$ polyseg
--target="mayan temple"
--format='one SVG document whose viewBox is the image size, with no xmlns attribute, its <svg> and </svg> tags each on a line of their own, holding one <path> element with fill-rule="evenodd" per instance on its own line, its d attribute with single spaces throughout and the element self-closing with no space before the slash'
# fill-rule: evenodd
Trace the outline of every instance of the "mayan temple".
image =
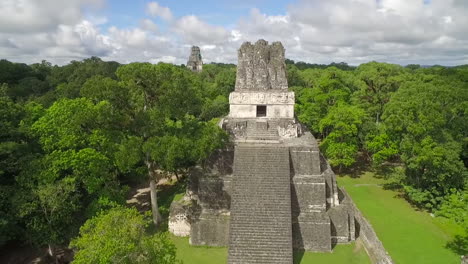
<svg viewBox="0 0 468 264">
<path fill-rule="evenodd" d="M 288 90 L 285 62 L 285 50 L 280 42 L 275 42 L 270 45 L 263 39 L 253 44 L 246 42 L 239 48 L 235 91 L 230 94 L 230 114 L 219 123 L 231 136 L 231 145 L 217 152 L 201 166 L 192 171 L 186 197 L 182 202 L 174 202 L 171 207 L 169 226 L 171 232 L 180 236 L 190 236 L 190 244 L 195 245 L 228 246 L 228 264 L 267 263 L 293 263 L 293 249 L 320 252 L 331 252 L 334 244 L 351 242 L 356 238 L 355 207 L 337 186 L 335 175 L 327 162 L 320 153 L 316 139 L 295 119 L 294 112 L 295 94 Z"/>
<path fill-rule="evenodd" d="M 191 51 L 191 53 L 187 62 L 187 63 L 186 67 L 192 71 L 197 72 L 201 72 L 203 67 L 203 63 L 201 54 L 200 49 L 200 48 L 196 46 L 192 46 Z"/>
</svg>

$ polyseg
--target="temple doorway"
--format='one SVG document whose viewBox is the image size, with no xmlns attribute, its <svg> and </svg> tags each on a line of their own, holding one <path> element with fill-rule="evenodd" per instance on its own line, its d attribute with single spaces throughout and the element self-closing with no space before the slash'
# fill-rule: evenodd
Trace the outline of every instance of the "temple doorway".
<svg viewBox="0 0 468 264">
<path fill-rule="evenodd" d="M 267 113 L 267 106 L 265 105 L 257 105 L 256 117 L 266 117 Z"/>
</svg>

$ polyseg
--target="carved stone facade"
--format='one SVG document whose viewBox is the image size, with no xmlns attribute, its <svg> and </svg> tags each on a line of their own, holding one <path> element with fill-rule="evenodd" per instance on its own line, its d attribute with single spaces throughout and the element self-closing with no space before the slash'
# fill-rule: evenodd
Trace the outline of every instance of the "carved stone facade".
<svg viewBox="0 0 468 264">
<path fill-rule="evenodd" d="M 232 92 L 229 97 L 230 107 L 230 111 L 229 118 L 286 118 L 290 119 L 294 118 L 294 92 L 263 92 L 253 91 L 251 92 Z M 265 116 L 259 116 L 258 109 L 259 105 L 265 107 Z"/>
<path fill-rule="evenodd" d="M 200 49 L 199 47 L 195 46 L 194 45 L 191 49 L 191 53 L 188 60 L 186 67 L 191 70 L 195 72 L 201 72 L 203 67 L 203 63 L 201 54 Z"/>
</svg>

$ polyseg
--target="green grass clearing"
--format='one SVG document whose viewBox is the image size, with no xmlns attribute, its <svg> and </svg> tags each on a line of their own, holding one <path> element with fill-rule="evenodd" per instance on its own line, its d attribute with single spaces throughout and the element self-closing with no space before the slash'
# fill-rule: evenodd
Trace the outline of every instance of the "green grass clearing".
<svg viewBox="0 0 468 264">
<path fill-rule="evenodd" d="M 294 258 L 294 263 L 301 264 L 331 263 L 335 264 L 341 264 L 339 263 L 348 264 L 371 264 L 370 260 L 362 245 L 358 243 L 351 243 L 353 244 L 338 245 L 334 248 L 332 253 L 319 253 L 305 252 L 301 259 L 301 253 L 296 252 Z M 299 263 L 298 260 L 302 260 Z"/>
<path fill-rule="evenodd" d="M 196 246 L 190 246 L 188 237 L 177 237 L 171 234 L 171 238 L 175 245 L 177 249 L 177 258 L 183 261 L 184 264 L 217 264 L 226 263 L 227 259 L 227 247 L 218 247 Z"/>
<path fill-rule="evenodd" d="M 381 185 L 385 183 L 385 180 L 375 178 L 373 173 L 368 172 L 363 174 L 360 178 L 342 177 L 338 177 L 338 185 L 345 188 L 363 214 L 370 222 L 374 228 L 378 236 L 391 256 L 395 263 L 402 264 L 408 263 L 415 264 L 441 264 L 460 263 L 460 257 L 445 247 L 446 244 L 457 231 L 449 222 L 442 218 L 432 217 L 426 212 L 416 210 L 406 201 L 398 196 L 398 192 L 390 190 L 384 190 Z"/>
<path fill-rule="evenodd" d="M 359 245 L 354 243 L 352 244 L 335 246 L 333 253 L 316 253 L 306 252 L 303 254 L 296 252 L 294 258 L 294 263 L 301 264 L 329 263 L 344 264 L 368 264 L 370 261 L 364 249 Z M 227 262 L 227 247 L 190 246 L 187 237 L 176 237 L 171 234 L 171 238 L 177 248 L 177 258 L 181 260 L 186 264 L 223 264 Z"/>
</svg>

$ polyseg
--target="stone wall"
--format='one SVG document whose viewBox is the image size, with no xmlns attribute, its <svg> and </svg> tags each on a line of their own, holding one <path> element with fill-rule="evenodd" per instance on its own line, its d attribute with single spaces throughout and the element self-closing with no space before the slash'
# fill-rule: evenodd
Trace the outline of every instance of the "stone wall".
<svg viewBox="0 0 468 264">
<path fill-rule="evenodd" d="M 190 239 L 189 241 L 191 245 L 223 246 L 227 246 L 229 239 L 229 229 L 230 217 L 229 212 L 219 211 L 221 210 L 203 210 L 196 220 L 191 226 Z"/>
<path fill-rule="evenodd" d="M 381 264 L 393 264 L 393 261 L 385 249 L 382 243 L 377 236 L 371 225 L 358 209 L 347 192 L 344 189 L 340 188 L 345 200 L 349 205 L 353 211 L 356 224 L 356 236 L 362 241 L 367 253 L 371 259 L 372 263 Z"/>
</svg>

